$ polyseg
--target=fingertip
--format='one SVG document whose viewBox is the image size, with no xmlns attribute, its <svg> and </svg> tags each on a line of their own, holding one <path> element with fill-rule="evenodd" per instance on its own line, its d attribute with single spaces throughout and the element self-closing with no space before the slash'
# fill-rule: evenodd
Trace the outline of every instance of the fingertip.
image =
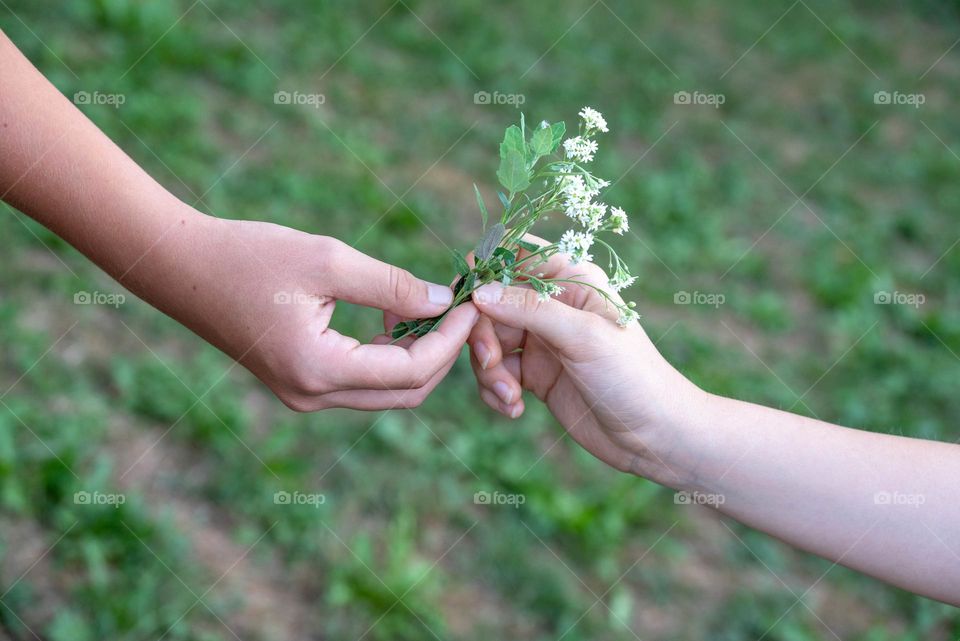
<svg viewBox="0 0 960 641">
<path fill-rule="evenodd" d="M 458 334 L 465 332 L 469 333 L 475 325 L 480 316 L 479 311 L 472 302 L 465 302 L 452 309 L 440 324 L 440 331 L 448 330 Z"/>
<path fill-rule="evenodd" d="M 487 388 L 481 387 L 480 390 L 480 396 L 482 401 L 493 410 L 508 416 L 508 415 L 503 409 L 503 405 L 495 394 Z"/>
<path fill-rule="evenodd" d="M 492 320 L 487 316 L 481 315 L 478 320 L 468 340 L 470 344 L 477 362 L 482 370 L 487 370 L 496 366 L 501 362 L 502 354 L 500 339 L 496 332 Z"/>
<path fill-rule="evenodd" d="M 435 305 L 443 309 L 448 308 L 453 302 L 454 296 L 450 287 L 434 283 L 426 282 L 427 293 L 427 297 L 430 304 Z"/>
<path fill-rule="evenodd" d="M 488 283 L 475 290 L 472 294 L 473 301 L 480 307 L 486 307 L 497 304 L 503 295 L 504 287 L 501 283 Z"/>
<path fill-rule="evenodd" d="M 492 353 L 490 350 L 482 340 L 478 340 L 471 346 L 478 363 L 479 363 L 481 370 L 486 370 L 492 357 Z"/>
<path fill-rule="evenodd" d="M 525 409 L 525 404 L 521 399 L 509 406 L 506 413 L 511 419 L 516 419 L 520 417 L 523 413 Z"/>
</svg>

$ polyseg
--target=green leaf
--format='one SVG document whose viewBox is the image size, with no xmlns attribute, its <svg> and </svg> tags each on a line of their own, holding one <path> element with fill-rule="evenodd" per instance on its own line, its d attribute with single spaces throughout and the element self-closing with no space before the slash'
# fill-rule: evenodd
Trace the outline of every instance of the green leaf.
<svg viewBox="0 0 960 641">
<path fill-rule="evenodd" d="M 515 125 L 512 125 L 505 130 L 504 139 L 500 146 L 500 158 L 504 160 L 511 151 L 519 152 L 522 156 L 526 154 L 526 147 L 523 134 L 520 128 Z"/>
<path fill-rule="evenodd" d="M 505 210 L 509 210 L 511 205 L 506 195 L 498 191 L 497 194 L 499 199 Z"/>
<path fill-rule="evenodd" d="M 550 128 L 552 139 L 550 153 L 555 152 L 558 148 L 562 141 L 566 130 L 564 121 L 551 124 Z"/>
<path fill-rule="evenodd" d="M 478 261 L 484 261 L 490 258 L 499 244 L 505 233 L 506 229 L 503 224 L 497 223 L 491 227 L 477 246 L 475 250 L 475 259 Z"/>
<path fill-rule="evenodd" d="M 487 225 L 488 219 L 488 212 L 486 208 L 481 194 L 475 183 L 473 185 L 478 206 L 480 210 L 482 218 L 483 228 L 485 230 Z"/>
<path fill-rule="evenodd" d="M 548 127 L 544 127 L 536 129 L 531 138 L 530 145 L 532 151 L 539 157 L 550 153 L 554 150 L 552 129 Z"/>
<path fill-rule="evenodd" d="M 501 259 L 505 265 L 509 267 L 515 263 L 516 257 L 514 253 L 508 249 L 504 247 L 498 247 L 493 251 L 493 256 Z"/>
<path fill-rule="evenodd" d="M 391 338 L 398 339 L 404 336 L 416 325 L 416 321 L 402 321 L 395 325 L 391 332 Z"/>
<path fill-rule="evenodd" d="M 454 267 L 458 274 L 464 276 L 470 272 L 470 268 L 465 258 L 459 251 L 454 249 L 452 252 L 454 263 Z"/>
<path fill-rule="evenodd" d="M 476 281 L 476 275 L 472 272 L 464 279 L 462 289 L 468 292 L 472 292 L 474 290 Z"/>
<path fill-rule="evenodd" d="M 527 167 L 525 154 L 521 151 L 511 150 L 502 158 L 497 174 L 500 183 L 509 193 L 517 193 L 526 189 L 530 184 L 530 172 Z"/>
<path fill-rule="evenodd" d="M 520 239 L 515 242 L 520 247 L 531 252 L 537 252 L 540 248 L 539 246 L 529 241 Z"/>
</svg>

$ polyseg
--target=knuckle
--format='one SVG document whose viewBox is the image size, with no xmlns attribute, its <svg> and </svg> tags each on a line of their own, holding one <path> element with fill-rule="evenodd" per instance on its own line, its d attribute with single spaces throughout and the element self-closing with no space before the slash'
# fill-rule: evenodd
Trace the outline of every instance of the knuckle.
<svg viewBox="0 0 960 641">
<path fill-rule="evenodd" d="M 325 273 L 336 271 L 338 265 L 342 264 L 345 252 L 348 248 L 343 242 L 331 237 L 326 236 L 322 236 L 317 238 L 317 245 L 315 259 L 319 264 L 321 271 Z"/>
<path fill-rule="evenodd" d="M 402 402 L 405 409 L 415 409 L 422 405 L 426 399 L 427 393 L 418 390 L 410 393 L 405 396 Z"/>
<path fill-rule="evenodd" d="M 297 368 L 290 373 L 289 384 L 295 393 L 307 396 L 316 396 L 324 394 L 331 391 L 329 382 L 318 376 L 311 369 L 305 368 Z"/>
<path fill-rule="evenodd" d="M 433 373 L 432 371 L 421 371 L 415 373 L 412 377 L 411 384 L 413 388 L 420 388 L 426 386 L 430 381 L 432 377 Z"/>
<path fill-rule="evenodd" d="M 541 306 L 543 303 L 535 291 L 531 289 L 524 290 L 523 307 L 525 311 L 532 313 L 539 311 Z"/>
<path fill-rule="evenodd" d="M 320 409 L 315 401 L 295 394 L 281 393 L 277 395 L 279 400 L 289 409 L 298 413 L 308 413 Z"/>
<path fill-rule="evenodd" d="M 608 330 L 611 323 L 607 318 L 594 314 L 590 314 L 585 320 L 581 329 L 583 339 L 582 343 L 585 345 L 603 344 L 605 340 L 604 335 Z"/>
<path fill-rule="evenodd" d="M 387 283 L 387 292 L 396 302 L 401 303 L 407 302 L 411 300 L 415 294 L 415 280 L 410 272 L 404 269 L 391 265 L 388 266 Z"/>
</svg>

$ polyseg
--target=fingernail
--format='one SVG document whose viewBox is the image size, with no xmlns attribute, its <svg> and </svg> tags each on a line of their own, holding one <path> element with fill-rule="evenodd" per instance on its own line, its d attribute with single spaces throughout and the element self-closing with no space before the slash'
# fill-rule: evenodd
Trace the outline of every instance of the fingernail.
<svg viewBox="0 0 960 641">
<path fill-rule="evenodd" d="M 428 283 L 427 286 L 428 299 L 430 303 L 440 306 L 449 306 L 453 301 L 453 293 L 450 288 L 438 284 Z"/>
<path fill-rule="evenodd" d="M 489 349 L 485 345 L 484 343 L 480 342 L 475 345 L 474 348 L 478 361 L 481 365 L 481 369 L 486 370 L 492 355 Z"/>
<path fill-rule="evenodd" d="M 519 403 L 510 408 L 510 412 L 509 414 L 510 418 L 515 419 L 521 415 L 522 411 L 522 407 Z"/>
<path fill-rule="evenodd" d="M 513 392 L 511 387 L 506 383 L 502 381 L 496 381 L 492 387 L 494 392 L 505 404 L 509 405 L 513 399 Z"/>
<path fill-rule="evenodd" d="M 477 289 L 474 293 L 474 298 L 476 302 L 482 305 L 491 304 L 495 304 L 500 301 L 503 293 L 503 286 L 499 283 L 489 283 Z"/>
</svg>

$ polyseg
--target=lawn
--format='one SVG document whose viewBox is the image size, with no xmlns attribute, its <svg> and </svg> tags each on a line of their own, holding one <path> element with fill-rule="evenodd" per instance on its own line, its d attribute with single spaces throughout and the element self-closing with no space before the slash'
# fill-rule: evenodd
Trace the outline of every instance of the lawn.
<svg viewBox="0 0 960 641">
<path fill-rule="evenodd" d="M 191 205 L 221 217 L 264 220 L 339 239 L 439 283 L 453 277 L 449 248 L 471 249 L 481 230 L 471 182 L 495 201 L 496 144 L 511 121 L 571 120 L 584 104 L 600 109 L 611 125 L 596 172 L 615 182 L 608 195 L 632 214 L 631 230 L 616 246 L 641 279 L 630 291 L 646 329 L 672 364 L 708 390 L 874 431 L 956 441 L 960 411 L 960 120 L 960 6 L 953 2 L 690 1 L 650 4 L 618 0 L 534 2 L 123 0 L 0 0 L 0 27 L 65 95 L 93 97 L 79 108 L 157 179 Z M 536 402 L 517 423 L 497 417 L 480 402 L 465 355 L 426 404 L 412 411 L 291 413 L 231 360 L 133 296 L 97 304 L 125 291 L 70 247 L 17 211 L 0 205 L 0 630 L 0 638 L 85 641 L 100 639 L 578 639 L 956 640 L 960 635 L 958 611 L 883 585 L 720 518 L 708 508 L 676 503 L 673 491 L 611 471 L 577 448 Z M 377 313 L 340 305 L 334 327 L 367 339 L 380 330 Z M 523 505 L 478 505 L 475 494 L 495 491 L 523 496 Z"/>
</svg>

